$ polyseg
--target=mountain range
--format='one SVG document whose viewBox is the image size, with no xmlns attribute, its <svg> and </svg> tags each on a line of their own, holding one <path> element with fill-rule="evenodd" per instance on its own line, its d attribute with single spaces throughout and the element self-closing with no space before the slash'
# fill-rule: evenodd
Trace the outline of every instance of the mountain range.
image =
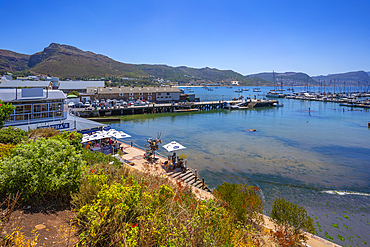
<svg viewBox="0 0 370 247">
<path fill-rule="evenodd" d="M 18 73 L 23 72 L 30 74 L 54 76 L 66 79 L 81 79 L 107 77 L 120 77 L 135 78 L 138 80 L 151 80 L 154 78 L 161 78 L 173 82 L 186 83 L 190 82 L 203 83 L 214 83 L 229 84 L 233 81 L 239 81 L 239 85 L 273 85 L 273 72 L 267 72 L 245 76 L 232 70 L 221 70 L 207 67 L 199 69 L 182 66 L 178 67 L 172 67 L 167 65 L 129 64 L 116 61 L 106 56 L 98 54 L 88 51 L 84 51 L 72 46 L 52 43 L 42 51 L 31 55 L 21 54 L 7 50 L 0 50 L 0 74 L 6 72 Z M 295 85 L 300 84 L 317 84 L 319 80 L 322 81 L 338 80 L 350 83 L 368 83 L 370 72 L 358 71 L 339 74 L 310 77 L 309 75 L 301 72 L 293 72 L 275 73 L 275 78 L 278 83 L 281 82 L 285 85 L 295 83 Z"/>
<path fill-rule="evenodd" d="M 259 78 L 249 78 L 231 70 L 221 70 L 208 68 L 196 69 L 183 66 L 179 67 L 173 67 L 165 65 L 149 65 L 143 64 L 137 65 L 118 62 L 106 56 L 87 51 L 83 51 L 73 46 L 63 45 L 52 43 L 42 51 L 31 55 L 25 55 L 6 50 L 0 50 L 0 71 L 5 72 L 13 72 L 28 71 L 33 74 L 46 75 L 72 79 L 108 77 L 149 78 L 162 78 L 166 80 L 181 82 L 187 82 L 194 81 L 208 83 L 223 83 L 227 84 L 237 80 L 241 85 L 265 84 L 270 83 Z"/>
</svg>

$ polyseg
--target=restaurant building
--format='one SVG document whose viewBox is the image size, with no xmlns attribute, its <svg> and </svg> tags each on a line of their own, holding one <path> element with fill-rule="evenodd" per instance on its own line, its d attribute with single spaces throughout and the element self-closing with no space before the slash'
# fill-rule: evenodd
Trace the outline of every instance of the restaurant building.
<svg viewBox="0 0 370 247">
<path fill-rule="evenodd" d="M 100 130 L 106 125 L 89 120 L 80 118 L 79 118 L 68 113 L 68 108 L 66 104 L 66 96 L 61 90 L 50 90 L 47 88 L 8 88 L 6 89 L 0 89 L 0 99 L 5 103 L 11 103 L 16 107 L 14 111 L 5 122 L 4 127 L 13 126 L 24 130 L 49 127 L 64 131 L 76 131 L 84 133 Z"/>
</svg>

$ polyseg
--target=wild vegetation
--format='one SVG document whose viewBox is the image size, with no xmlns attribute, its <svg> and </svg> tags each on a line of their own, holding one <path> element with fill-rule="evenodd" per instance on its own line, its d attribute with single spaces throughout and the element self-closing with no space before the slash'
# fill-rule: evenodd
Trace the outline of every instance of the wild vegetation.
<svg viewBox="0 0 370 247">
<path fill-rule="evenodd" d="M 10 152 L 0 160 L 0 192 L 4 201 L 9 202 L 0 215 L 0 230 L 7 228 L 7 233 L 1 236 L 2 246 L 21 246 L 16 243 L 29 241 L 29 246 L 35 246 L 38 236 L 36 231 L 31 238 L 27 238 L 10 218 L 10 214 L 14 209 L 16 201 L 23 202 L 32 200 L 41 201 L 46 198 L 54 200 L 67 199 L 73 204 L 77 214 L 74 220 L 75 226 L 79 230 L 78 235 L 77 246 L 262 246 L 269 242 L 279 246 L 287 246 L 285 238 L 289 239 L 290 246 L 298 245 L 306 239 L 290 237 L 289 232 L 281 231 L 285 239 L 276 238 L 273 232 L 262 227 L 262 205 L 259 188 L 241 184 L 224 183 L 214 190 L 214 199 L 208 201 L 199 199 L 190 189 L 179 182 L 174 182 L 166 178 L 140 172 L 121 165 L 119 161 L 113 157 L 99 153 L 93 153 L 82 148 L 80 142 L 83 135 L 73 132 L 56 133 L 50 129 L 42 129 L 21 135 L 26 138 L 18 138 L 19 133 L 5 140 L 16 144 L 2 143 L 6 145 L 12 145 Z M 289 229 L 310 230 L 312 222 L 303 209 L 287 203 L 290 211 L 275 210 L 277 224 Z M 280 208 L 285 203 L 280 201 L 276 207 Z M 299 225 L 290 225 L 291 219 Z M 303 232 L 293 230 L 294 234 Z"/>
</svg>

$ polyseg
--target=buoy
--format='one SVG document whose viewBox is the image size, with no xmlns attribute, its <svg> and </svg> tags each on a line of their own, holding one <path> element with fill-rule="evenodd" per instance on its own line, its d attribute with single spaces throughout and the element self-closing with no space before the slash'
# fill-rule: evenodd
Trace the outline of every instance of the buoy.
<svg viewBox="0 0 370 247">
<path fill-rule="evenodd" d="M 251 133 L 252 132 L 258 131 L 255 129 L 250 129 Z"/>
</svg>

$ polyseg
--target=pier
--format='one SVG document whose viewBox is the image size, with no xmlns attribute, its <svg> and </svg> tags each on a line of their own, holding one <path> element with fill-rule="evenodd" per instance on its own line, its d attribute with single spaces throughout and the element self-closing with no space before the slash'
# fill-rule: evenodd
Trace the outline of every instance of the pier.
<svg viewBox="0 0 370 247">
<path fill-rule="evenodd" d="M 71 113 L 77 116 L 88 118 L 107 116 L 105 117 L 116 116 L 140 114 L 166 113 L 173 112 L 181 112 L 202 111 L 211 110 L 224 109 L 225 103 L 231 105 L 235 105 L 239 104 L 241 106 L 240 109 L 249 109 L 257 107 L 271 107 L 275 105 L 273 104 L 279 102 L 276 100 L 270 100 L 250 99 L 245 100 L 219 101 L 195 102 L 187 102 L 158 104 L 138 105 L 122 106 L 118 107 L 104 108 L 99 107 L 96 110 L 92 108 L 86 108 L 70 109 Z"/>
</svg>

